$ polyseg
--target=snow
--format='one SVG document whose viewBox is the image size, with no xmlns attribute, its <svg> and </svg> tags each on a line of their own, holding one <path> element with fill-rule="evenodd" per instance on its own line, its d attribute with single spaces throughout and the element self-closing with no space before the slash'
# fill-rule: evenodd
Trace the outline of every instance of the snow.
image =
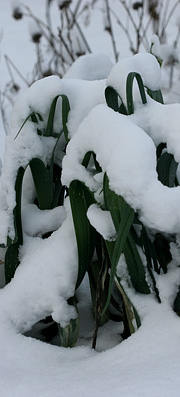
<svg viewBox="0 0 180 397">
<path fill-rule="evenodd" d="M 87 216 L 92 226 L 102 235 L 105 240 L 111 241 L 116 239 L 116 231 L 110 214 L 109 211 L 104 211 L 96 204 L 94 204 L 89 207 L 87 212 Z"/>
<path fill-rule="evenodd" d="M 95 107 L 81 124 L 75 135 L 71 140 L 68 146 L 66 154 L 63 160 L 63 167 L 62 180 L 64 184 L 69 185 L 72 180 L 77 178 L 86 184 L 91 190 L 96 191 L 99 187 L 97 181 L 93 176 L 91 172 L 83 167 L 82 162 L 85 155 L 88 151 L 94 151 L 103 170 L 109 177 L 111 189 L 123 197 L 134 209 L 139 211 L 141 220 L 150 228 L 169 233 L 175 233 L 180 232 L 180 214 L 179 209 L 180 187 L 173 188 L 169 188 L 161 184 L 158 180 L 156 169 L 156 149 L 154 143 L 144 131 L 131 122 L 132 117 L 122 115 L 113 111 L 102 104 Z M 171 132 L 171 118 L 165 117 L 160 129 Z M 176 137 L 176 148 L 178 149 L 179 134 L 171 134 Z M 150 121 L 157 123 L 157 118 L 151 115 Z M 144 119 L 143 109 L 138 115 Z M 113 156 L 106 156 L 108 152 L 113 153 Z M 157 104 L 157 109 L 162 105 Z M 166 106 L 165 107 L 163 114 L 166 112 Z M 159 128 L 154 131 L 160 131 Z M 177 106 L 175 105 L 167 105 L 168 106 Z"/>
<path fill-rule="evenodd" d="M 113 87 L 120 95 L 124 104 L 126 105 L 126 87 L 125 83 L 127 77 L 130 72 L 136 72 L 140 74 L 143 80 L 144 85 L 152 90 L 157 90 L 161 88 L 161 74 L 160 67 L 158 62 L 154 56 L 150 54 L 141 54 L 139 53 L 132 57 L 126 58 L 118 62 L 112 69 L 107 79 L 107 86 Z M 136 95 L 135 100 L 137 96 L 137 86 L 135 91 L 134 96 Z"/>
<path fill-rule="evenodd" d="M 95 53 L 95 54 L 82 55 L 76 60 L 68 70 L 63 77 L 64 78 L 71 78 L 89 80 L 98 80 L 107 78 L 112 68 L 113 64 L 108 56 L 104 54 Z"/>
<path fill-rule="evenodd" d="M 49 210 L 40 211 L 33 203 L 34 193 L 29 169 L 26 169 L 23 192 L 22 217 L 24 232 L 24 243 L 20 253 L 20 264 L 11 283 L 0 290 L 0 384 L 2 397 L 47 396 L 100 396 L 175 397 L 179 395 L 180 382 L 179 378 L 180 366 L 180 322 L 172 307 L 180 282 L 179 254 L 180 234 L 171 245 L 173 259 L 169 266 L 167 274 L 157 275 L 156 280 L 160 293 L 162 304 L 158 303 L 153 295 L 146 296 L 136 293 L 128 284 L 128 280 L 122 280 L 122 284 L 141 316 L 142 325 L 131 337 L 122 342 L 122 324 L 106 323 L 99 331 L 96 352 L 90 348 L 94 327 L 86 278 L 77 291 L 79 313 L 81 321 L 79 338 L 77 347 L 70 349 L 51 345 L 21 334 L 27 332 L 39 321 L 50 315 L 63 326 L 67 325 L 69 320 L 76 317 L 76 311 L 66 302 L 74 293 L 77 276 L 78 262 L 76 242 L 68 197 L 64 206 Z M 64 79 L 52 77 L 36 82 L 20 96 L 16 103 L 11 119 L 11 134 L 7 137 L 1 182 L 0 240 L 4 243 L 8 232 L 13 236 L 12 214 L 15 203 L 14 183 L 19 166 L 26 167 L 32 156 L 42 158 L 45 164 L 49 164 L 52 151 L 56 142 L 55 138 L 38 136 L 35 125 L 28 119 L 21 131 L 17 134 L 24 120 L 34 109 L 42 115 L 43 121 L 39 124 L 42 130 L 47 120 L 48 110 L 53 98 L 60 94 L 67 94 L 71 108 L 68 120 L 68 127 L 71 140 L 67 147 L 67 155 L 63 158 L 63 141 L 59 145 L 59 160 L 63 165 L 63 182 L 68 185 L 75 178 L 84 182 L 94 191 L 99 205 L 92 205 L 88 211 L 88 216 L 93 226 L 107 239 L 114 239 L 115 233 L 109 212 L 101 209 L 102 199 L 100 195 L 104 171 L 108 174 L 111 189 L 124 197 L 133 208 L 139 211 L 141 220 L 151 228 L 169 233 L 180 233 L 180 213 L 179 208 L 180 188 L 169 188 L 162 185 L 157 178 L 156 167 L 156 145 L 161 141 L 167 142 L 167 150 L 175 155 L 176 160 L 180 162 L 179 143 L 179 104 L 169 105 L 156 104 L 149 98 L 147 105 L 141 105 L 135 83 L 135 115 L 124 116 L 114 112 L 105 105 L 104 92 L 106 85 L 113 85 L 124 101 L 125 95 L 124 80 L 129 71 L 136 71 L 142 75 L 145 85 L 154 90 L 160 88 L 161 80 L 161 71 L 155 58 L 149 54 L 140 54 L 119 62 L 113 68 L 109 58 L 100 55 L 84 56 L 72 66 Z M 86 151 L 94 150 L 103 172 L 97 175 L 81 165 Z M 61 123 L 61 101 L 59 97 L 55 119 L 54 131 L 58 133 Z M 53 232 L 47 240 L 40 237 L 49 230 Z M 3 265 L 0 264 L 1 286 L 3 283 Z M 91 61 L 95 63 L 96 68 L 85 69 Z M 4 259 L 5 249 L 0 249 L 1 258 Z M 101 70 L 103 61 L 107 71 Z"/>
</svg>

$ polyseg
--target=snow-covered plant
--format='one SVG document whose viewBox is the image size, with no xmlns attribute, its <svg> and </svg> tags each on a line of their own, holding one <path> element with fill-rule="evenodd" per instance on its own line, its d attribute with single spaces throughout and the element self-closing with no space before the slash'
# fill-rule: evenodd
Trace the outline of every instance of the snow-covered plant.
<svg viewBox="0 0 180 397">
<path fill-rule="evenodd" d="M 95 348 L 98 328 L 112 317 L 124 322 L 124 337 L 131 335 L 142 324 L 148 295 L 159 305 L 165 297 L 159 287 L 161 276 L 179 265 L 179 246 L 180 218 L 179 205 L 180 191 L 178 175 L 178 165 L 180 161 L 179 140 L 179 104 L 164 105 L 161 90 L 161 69 L 155 57 L 150 54 L 138 54 L 119 62 L 112 68 L 107 79 L 99 80 L 60 79 L 54 76 L 36 82 L 21 96 L 15 105 L 11 122 L 11 134 L 8 138 L 1 180 L 0 200 L 1 210 L 0 243 L 7 246 L 5 257 L 5 274 L 13 309 L 7 314 L 20 332 L 26 332 L 37 322 L 50 316 L 58 325 L 62 346 L 73 346 L 77 342 L 79 325 L 78 304 L 78 291 L 88 273 L 91 292 L 95 323 L 93 341 Z M 172 287 L 170 306 L 179 313 L 178 279 Z"/>
</svg>

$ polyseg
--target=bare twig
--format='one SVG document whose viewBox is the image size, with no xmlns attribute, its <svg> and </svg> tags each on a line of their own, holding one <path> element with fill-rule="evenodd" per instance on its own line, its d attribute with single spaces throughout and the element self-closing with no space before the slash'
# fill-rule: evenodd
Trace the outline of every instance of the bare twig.
<svg viewBox="0 0 180 397">
<path fill-rule="evenodd" d="M 164 22 L 163 26 L 161 30 L 161 34 L 160 32 L 159 36 L 161 39 L 164 34 L 164 32 L 168 25 L 170 21 L 173 14 L 180 3 L 180 0 L 177 0 L 176 2 L 169 13 L 169 15 L 168 15 L 166 20 Z"/>
<path fill-rule="evenodd" d="M 109 26 L 109 32 L 111 37 L 112 45 L 114 53 L 114 57 L 116 62 L 118 61 L 118 53 L 117 51 L 116 44 L 114 36 L 113 28 L 112 26 L 110 13 L 109 2 L 108 0 L 105 0 L 106 6 L 107 17 Z"/>
<path fill-rule="evenodd" d="M 11 79 L 14 85 L 16 85 L 13 73 L 12 74 L 12 70 L 13 68 L 16 73 L 24 83 L 28 86 L 29 86 L 29 83 L 28 82 L 24 77 L 20 71 L 17 67 L 13 62 L 9 56 L 5 54 L 4 56 L 7 68 Z"/>
</svg>

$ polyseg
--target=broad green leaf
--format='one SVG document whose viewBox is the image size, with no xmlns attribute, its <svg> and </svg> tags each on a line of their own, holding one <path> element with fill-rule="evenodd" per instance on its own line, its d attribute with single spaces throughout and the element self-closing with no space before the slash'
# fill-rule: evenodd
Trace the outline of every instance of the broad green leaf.
<svg viewBox="0 0 180 397">
<path fill-rule="evenodd" d="M 60 96 L 61 95 L 57 95 L 53 100 L 51 104 L 51 105 L 48 118 L 47 125 L 44 135 L 44 136 L 48 137 L 53 136 L 53 129 L 54 119 L 56 107 L 57 101 Z"/>
<path fill-rule="evenodd" d="M 167 273 L 167 267 L 171 260 L 172 260 L 172 256 L 170 250 L 170 246 L 169 242 L 166 237 L 159 233 L 158 232 L 155 236 L 154 244 L 158 261 L 161 269 L 162 269 L 164 273 Z"/>
<path fill-rule="evenodd" d="M 105 96 L 107 105 L 115 111 L 125 115 L 127 115 L 127 110 L 125 106 L 122 101 L 122 99 L 115 89 L 113 87 L 109 86 L 105 88 Z M 120 106 L 119 103 L 119 99 L 120 101 Z"/>
<path fill-rule="evenodd" d="M 133 285 L 137 292 L 144 294 L 149 294 L 150 290 L 146 281 L 145 274 L 145 270 L 139 252 L 135 243 L 130 233 L 129 234 L 124 249 L 124 253 L 128 269 L 131 279 Z"/>
<path fill-rule="evenodd" d="M 152 282 L 155 294 L 156 294 L 156 297 L 159 303 L 161 303 L 161 301 L 158 289 L 156 283 L 155 276 L 154 278 L 153 270 L 155 270 L 158 274 L 160 269 L 159 268 L 158 259 L 156 253 L 156 251 L 154 245 L 149 238 L 145 228 L 143 225 L 141 234 L 142 242 L 142 247 L 144 250 L 147 262 L 147 266 Z"/>
<path fill-rule="evenodd" d="M 66 95 L 61 95 L 62 99 L 62 117 L 63 129 L 66 141 L 68 143 L 69 140 L 68 135 L 67 123 L 69 111 L 70 111 L 70 106 L 68 98 Z"/>
<path fill-rule="evenodd" d="M 44 136 L 54 136 L 53 128 L 55 112 L 58 98 L 61 97 L 62 99 L 62 119 L 63 129 L 66 140 L 67 143 L 68 141 L 68 134 L 67 123 L 68 115 L 70 110 L 70 106 L 68 98 L 66 95 L 58 95 L 53 99 L 49 113 L 49 115 L 46 130 Z"/>
<path fill-rule="evenodd" d="M 159 159 L 163 151 L 166 147 L 166 143 L 160 143 L 157 147 L 156 151 L 157 161 Z"/>
<path fill-rule="evenodd" d="M 14 214 L 15 226 L 18 237 L 18 240 L 19 244 L 22 244 L 23 242 L 22 225 L 21 220 L 21 201 L 22 189 L 22 185 L 24 174 L 25 171 L 23 167 L 20 167 L 18 171 L 18 172 L 15 185 L 16 199 L 16 205 L 14 209 Z"/>
<path fill-rule="evenodd" d="M 37 158 L 33 158 L 29 163 L 37 194 L 38 204 L 39 202 L 39 208 L 43 210 L 52 208 L 53 196 L 53 185 L 52 180 L 51 180 L 49 171 L 46 168 L 44 164 L 41 159 Z"/>
<path fill-rule="evenodd" d="M 20 262 L 19 261 L 19 246 L 20 246 L 19 242 L 17 242 L 15 243 L 10 245 L 7 250 L 6 252 L 5 259 L 5 280 L 6 284 L 8 284 L 14 276 L 16 270 Z"/>
<path fill-rule="evenodd" d="M 113 87 L 109 86 L 107 88 L 106 86 L 105 92 L 105 96 L 108 107 L 112 108 L 114 111 L 118 112 L 119 108 L 118 101 L 118 95 L 116 91 Z"/>
<path fill-rule="evenodd" d="M 157 166 L 158 179 L 165 185 L 169 187 L 173 187 L 175 182 L 176 175 L 178 164 L 175 160 L 173 155 L 169 153 L 165 152 L 160 157 L 158 161 Z"/>
<path fill-rule="evenodd" d="M 119 200 L 118 195 L 113 192 L 109 187 L 109 181 L 107 176 L 105 172 L 104 176 L 103 185 L 104 196 L 104 200 L 105 210 L 110 210 L 112 219 L 115 226 L 117 232 L 119 226 L 120 220 L 121 220 L 119 210 Z"/>
<path fill-rule="evenodd" d="M 19 246 L 23 244 L 22 224 L 21 221 L 21 205 L 22 185 L 24 173 L 25 171 L 23 167 L 20 167 L 18 171 L 18 172 L 15 185 L 16 199 L 16 205 L 13 212 L 14 216 L 14 220 L 16 236 L 15 238 L 16 242 L 10 245 L 7 250 L 6 252 L 5 259 L 5 276 L 6 284 L 10 282 L 19 264 Z"/>
<path fill-rule="evenodd" d="M 91 262 L 93 253 L 95 248 L 95 244 L 96 232 L 94 228 L 90 224 L 86 214 L 89 206 L 95 202 L 94 198 L 90 193 L 87 187 L 81 182 L 77 180 L 71 182 L 69 189 L 69 193 L 72 213 L 77 242 L 79 262 L 78 275 L 76 284 L 76 288 L 78 287 L 83 279 L 86 272 Z"/>
<path fill-rule="evenodd" d="M 86 169 L 88 167 L 92 153 L 92 151 L 90 151 L 86 153 L 82 162 L 82 164 Z"/>
<path fill-rule="evenodd" d="M 118 235 L 114 248 L 113 247 L 112 243 L 107 242 L 107 248 L 113 250 L 113 255 L 112 259 L 113 263 L 112 265 L 114 270 L 112 274 L 114 277 L 116 267 L 120 256 L 116 258 L 117 263 L 114 262 L 116 254 L 116 252 L 120 253 L 124 252 L 125 257 L 128 269 L 131 279 L 132 283 L 134 287 L 138 292 L 147 294 L 150 293 L 149 288 L 145 279 L 145 272 L 144 267 L 137 248 L 135 243 L 131 235 L 130 231 L 134 217 L 134 212 L 127 204 L 122 197 L 118 196 L 110 190 L 107 176 L 105 174 L 104 179 L 104 200 L 106 209 L 109 209 L 112 217 L 112 219 Z M 127 227 L 126 231 L 127 235 L 124 235 L 125 239 L 125 243 L 122 239 L 123 246 L 122 248 L 119 241 L 121 237 L 119 228 L 122 221 L 127 222 Z M 127 217 L 129 213 L 129 218 Z"/>
<path fill-rule="evenodd" d="M 134 77 L 137 81 L 140 93 L 141 99 L 142 99 L 142 103 L 145 104 L 147 103 L 145 91 L 142 79 L 139 73 L 133 72 L 132 72 L 128 74 L 126 84 L 126 91 L 127 105 L 128 113 L 129 115 L 134 113 L 133 94 L 133 85 Z"/>
<path fill-rule="evenodd" d="M 153 91 L 148 88 L 147 91 L 148 95 L 157 102 L 161 103 L 162 104 L 164 103 L 162 94 L 161 90 L 159 90 Z"/>
<path fill-rule="evenodd" d="M 64 199 L 64 194 L 65 188 L 61 183 L 61 177 L 62 169 L 58 165 L 54 163 L 53 166 L 53 195 L 52 208 L 54 208 L 58 206 L 59 205 L 63 205 Z"/>
<path fill-rule="evenodd" d="M 110 302 L 112 289 L 115 275 L 117 266 L 120 256 L 124 249 L 125 244 L 132 224 L 134 217 L 134 211 L 130 208 L 128 204 L 125 203 L 123 213 L 120 220 L 119 227 L 117 233 L 117 238 L 114 247 L 111 263 L 111 269 L 109 286 L 108 297 L 103 313 L 104 314 Z"/>
</svg>

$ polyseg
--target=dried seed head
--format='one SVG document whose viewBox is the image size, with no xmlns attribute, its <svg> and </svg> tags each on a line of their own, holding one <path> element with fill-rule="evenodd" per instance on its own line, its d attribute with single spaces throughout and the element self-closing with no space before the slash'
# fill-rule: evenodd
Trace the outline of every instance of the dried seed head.
<svg viewBox="0 0 180 397">
<path fill-rule="evenodd" d="M 13 0 L 11 5 L 12 7 L 12 14 L 13 18 L 17 20 L 22 19 L 23 15 L 23 12 L 20 4 L 18 0 Z"/>
<path fill-rule="evenodd" d="M 138 10 L 138 9 L 143 7 L 143 2 L 141 1 L 142 2 L 137 2 L 133 3 L 132 7 L 134 10 Z"/>
<path fill-rule="evenodd" d="M 72 1 L 73 0 L 57 0 L 57 3 L 60 10 L 65 9 L 63 8 L 68 8 Z"/>
<path fill-rule="evenodd" d="M 35 43 L 39 43 L 42 35 L 39 33 L 35 33 L 37 34 L 33 34 L 31 37 L 33 42 Z"/>
<path fill-rule="evenodd" d="M 42 35 L 42 33 L 39 27 L 35 21 L 31 21 L 31 23 L 29 25 L 29 30 L 31 38 L 32 41 L 37 44 L 39 43 Z"/>
</svg>

